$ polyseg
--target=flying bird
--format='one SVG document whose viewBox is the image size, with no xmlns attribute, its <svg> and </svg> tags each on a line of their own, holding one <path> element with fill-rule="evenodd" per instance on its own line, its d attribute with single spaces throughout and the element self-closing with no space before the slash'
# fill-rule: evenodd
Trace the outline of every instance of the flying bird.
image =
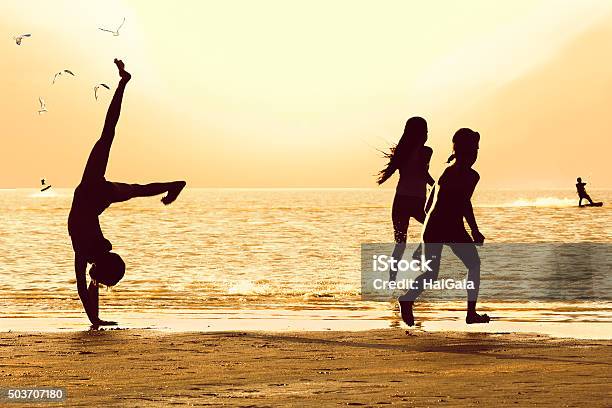
<svg viewBox="0 0 612 408">
<path fill-rule="evenodd" d="M 103 87 L 107 89 L 108 90 L 110 90 L 110 87 L 107 85 L 103 83 L 101 83 L 94 86 L 94 95 L 96 100 L 98 99 L 97 92 L 100 87 Z"/>
<path fill-rule="evenodd" d="M 115 36 L 119 36 L 119 31 L 124 24 L 125 22 L 125 17 L 124 17 L 122 22 L 117 29 L 113 31 L 108 29 L 102 28 L 99 27 L 99 30 L 112 33 Z"/>
<path fill-rule="evenodd" d="M 48 112 L 47 110 L 45 101 L 40 97 L 39 98 L 40 110 L 39 108 L 38 113 L 39 115 L 43 113 Z"/>
<path fill-rule="evenodd" d="M 53 84 L 55 83 L 57 78 L 62 75 L 65 74 L 69 74 L 73 76 L 75 76 L 75 74 L 71 71 L 67 69 L 65 69 L 61 71 L 56 73 L 53 78 Z"/>
<path fill-rule="evenodd" d="M 14 36 L 13 39 L 15 40 L 16 44 L 17 45 L 21 45 L 23 38 L 30 37 L 31 37 L 31 34 L 22 34 L 20 35 Z"/>
</svg>

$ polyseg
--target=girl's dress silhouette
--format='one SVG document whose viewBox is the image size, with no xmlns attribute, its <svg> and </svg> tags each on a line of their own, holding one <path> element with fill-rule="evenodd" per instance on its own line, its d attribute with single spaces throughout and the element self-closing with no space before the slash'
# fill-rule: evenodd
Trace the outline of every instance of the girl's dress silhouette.
<svg viewBox="0 0 612 408">
<path fill-rule="evenodd" d="M 400 175 L 392 207 L 392 219 L 396 244 L 392 257 L 397 260 L 402 258 L 406 244 L 410 217 L 423 224 L 425 217 L 426 185 L 433 185 L 434 181 L 429 172 L 429 163 L 433 152 L 431 148 L 424 145 L 427 140 L 427 123 L 422 117 L 412 117 L 406 123 L 403 135 L 397 145 L 386 155 L 389 159 L 387 166 L 379 172 L 378 185 L 383 183 L 398 170 Z M 395 280 L 397 272 L 391 271 L 390 279 Z"/>
<path fill-rule="evenodd" d="M 100 139 L 96 142 L 90 154 L 80 183 L 75 190 L 68 220 L 68 229 L 75 254 L 75 269 L 78 293 L 88 317 L 94 326 L 114 323 L 100 320 L 98 316 L 98 282 L 112 287 L 124 276 L 125 265 L 120 256 L 112 252 L 112 244 L 103 235 L 99 221 L 99 215 L 113 203 L 126 201 L 132 198 L 158 195 L 168 193 L 161 201 L 167 205 L 174 201 L 186 184 L 184 181 L 148 184 L 144 185 L 111 182 L 104 179 L 111 147 L 115 134 L 115 128 L 119 118 L 124 90 L 131 77 L 120 60 L 115 60 L 121 78 L 109 107 Z M 88 289 L 86 282 L 86 271 L 88 263 L 94 264 L 90 270 L 91 282 Z"/>
<path fill-rule="evenodd" d="M 486 315 L 477 315 L 476 308 L 480 279 L 480 260 L 475 243 L 482 244 L 485 238 L 480 232 L 475 219 L 471 202 L 471 198 L 480 177 L 472 167 L 477 158 L 480 135 L 470 129 L 462 128 L 457 131 L 453 138 L 454 153 L 447 162 L 455 161 L 442 174 L 429 198 L 427 206 L 428 213 L 425 221 L 423 233 L 423 248 L 425 259 L 431 260 L 429 265 L 431 270 L 418 277 L 415 286 L 399 299 L 402 318 L 410 327 L 414 324 L 413 303 L 423 290 L 425 281 L 435 281 L 438 276 L 443 245 L 448 245 L 469 270 L 467 280 L 473 282 L 474 288 L 468 290 L 466 323 L 486 323 L 490 318 Z M 464 217 L 471 229 L 472 236 L 465 230 Z"/>
</svg>

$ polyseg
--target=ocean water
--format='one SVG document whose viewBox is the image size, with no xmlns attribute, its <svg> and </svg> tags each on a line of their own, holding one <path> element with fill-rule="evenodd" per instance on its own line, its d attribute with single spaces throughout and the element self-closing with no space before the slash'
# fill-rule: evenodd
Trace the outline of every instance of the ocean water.
<svg viewBox="0 0 612 408">
<path fill-rule="evenodd" d="M 126 263 L 126 275 L 117 287 L 101 290 L 101 317 L 118 321 L 125 327 L 145 327 L 187 330 L 268 329 L 362 329 L 400 325 L 395 304 L 360 300 L 360 243 L 393 241 L 390 213 L 393 189 L 186 189 L 175 203 L 166 207 L 156 198 L 144 198 L 113 205 L 101 217 L 102 230 Z M 0 330 L 86 329 L 87 321 L 76 292 L 72 247 L 65 227 L 73 193 L 68 189 L 52 189 L 44 193 L 31 189 L 0 190 Z M 480 191 L 472 198 L 478 223 L 488 242 L 585 242 L 612 243 L 612 191 L 592 191 L 590 196 L 609 205 L 599 208 L 577 208 L 575 191 Z M 507 331 L 536 331 L 562 335 L 612 338 L 612 303 L 591 301 L 573 302 L 500 301 L 481 304 L 496 319 L 489 327 Z M 465 329 L 461 302 L 421 304 L 415 313 L 426 329 Z M 418 240 L 422 225 L 412 221 L 409 232 L 410 240 Z M 486 273 L 483 269 L 482 285 L 486 285 Z"/>
</svg>

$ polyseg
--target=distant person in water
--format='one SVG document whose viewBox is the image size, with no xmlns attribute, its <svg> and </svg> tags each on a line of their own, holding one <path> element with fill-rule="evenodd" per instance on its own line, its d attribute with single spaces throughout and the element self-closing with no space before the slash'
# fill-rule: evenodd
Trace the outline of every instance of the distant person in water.
<svg viewBox="0 0 612 408">
<path fill-rule="evenodd" d="M 48 190 L 53 186 L 46 184 L 46 179 L 42 178 L 44 179 L 41 179 L 41 187 L 40 191 L 43 192 Z"/>
<path fill-rule="evenodd" d="M 466 323 L 489 323 L 489 318 L 486 314 L 480 315 L 476 312 L 476 303 L 478 295 L 480 276 L 480 260 L 475 244 L 482 244 L 485 238 L 478 229 L 471 202 L 471 198 L 480 177 L 472 167 L 477 158 L 480 137 L 479 133 L 463 127 L 457 131 L 453 138 L 454 151 L 448 161 L 453 163 L 445 169 L 429 198 L 426 209 L 428 212 L 423 231 L 423 249 L 425 260 L 431 260 L 428 266 L 432 269 L 416 278 L 415 287 L 399 298 L 402 319 L 409 326 L 414 325 L 413 306 L 414 302 L 423 291 L 425 281 L 437 281 L 443 245 L 448 245 L 468 269 L 467 281 L 473 282 L 474 289 L 467 288 L 468 294 Z M 464 217 L 471 230 L 471 238 L 465 228 Z"/>
<path fill-rule="evenodd" d="M 579 177 L 578 176 L 576 185 L 577 191 L 579 198 L 579 207 L 582 207 L 582 200 L 585 199 L 589 202 L 590 206 L 595 204 L 587 193 L 585 189 L 585 187 L 587 183 L 583 182 L 581 178 Z"/>
<path fill-rule="evenodd" d="M 98 216 L 113 203 L 126 201 L 133 198 L 166 194 L 161 200 L 163 204 L 168 205 L 174 201 L 187 183 L 180 181 L 142 185 L 111 182 L 104 178 L 111 147 L 115 134 L 115 128 L 119 118 L 124 90 L 132 76 L 124 69 L 124 63 L 120 60 L 114 60 L 119 72 L 120 80 L 109 107 L 100 139 L 95 144 L 90 154 L 80 183 L 75 190 L 68 221 L 68 229 L 75 254 L 75 268 L 78 293 L 88 317 L 94 326 L 112 325 L 116 322 L 102 321 L 98 315 L 98 283 L 110 286 L 116 285 L 125 273 L 125 264 L 119 255 L 112 252 L 112 244 L 103 236 Z M 87 288 L 86 273 L 88 263 L 94 264 L 89 271 L 91 278 L 89 288 Z"/>
<path fill-rule="evenodd" d="M 435 184 L 429 172 L 429 163 L 433 152 L 431 148 L 425 145 L 428 133 L 427 122 L 422 117 L 412 117 L 406 122 L 403 134 L 398 143 L 386 156 L 389 160 L 385 168 L 379 172 L 377 183 L 381 185 L 393 175 L 395 171 L 399 171 L 399 178 L 392 207 L 392 220 L 394 231 L 395 246 L 392 257 L 399 261 L 403 256 L 406 245 L 410 217 L 422 224 L 425 219 L 426 186 Z M 390 271 L 390 280 L 396 280 L 396 271 Z"/>
</svg>

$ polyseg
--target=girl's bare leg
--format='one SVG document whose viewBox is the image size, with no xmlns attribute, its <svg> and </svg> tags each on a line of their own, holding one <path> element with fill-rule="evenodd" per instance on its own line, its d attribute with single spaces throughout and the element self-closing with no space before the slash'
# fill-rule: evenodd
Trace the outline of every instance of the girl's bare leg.
<svg viewBox="0 0 612 408">
<path fill-rule="evenodd" d="M 123 61 L 115 59 L 114 61 L 117 66 L 121 78 L 114 95 L 109 106 L 101 136 L 94 146 L 89 156 L 81 182 L 96 181 L 104 178 L 105 173 L 113 140 L 115 135 L 115 128 L 119 119 L 124 91 L 127 84 L 132 77 L 124 68 Z"/>
<path fill-rule="evenodd" d="M 468 294 L 466 321 L 467 324 L 484 323 L 489 323 L 490 319 L 486 313 L 481 315 L 476 312 L 476 307 L 480 283 L 480 270 L 481 262 L 475 245 L 471 243 L 461 243 L 459 244 L 450 245 L 453 251 L 461 260 L 468 269 L 467 281 L 472 283 L 474 287 L 473 289 L 467 289 L 467 296 Z"/>
</svg>

